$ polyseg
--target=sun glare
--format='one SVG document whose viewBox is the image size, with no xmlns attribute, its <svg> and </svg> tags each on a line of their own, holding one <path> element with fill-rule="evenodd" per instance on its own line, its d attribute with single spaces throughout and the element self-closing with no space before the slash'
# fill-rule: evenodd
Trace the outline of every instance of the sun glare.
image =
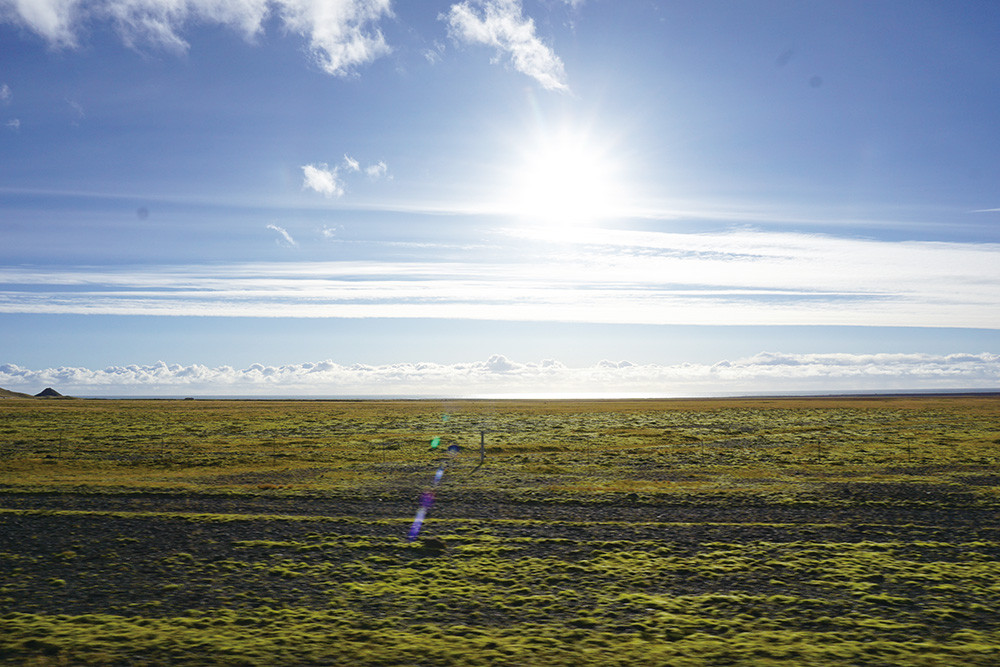
<svg viewBox="0 0 1000 667">
<path fill-rule="evenodd" d="M 617 181 L 617 167 L 606 152 L 589 141 L 586 135 L 565 131 L 541 138 L 525 149 L 514 175 L 508 203 L 517 217 L 536 223 L 555 226 L 573 226 L 590 224 L 612 215 L 621 208 L 621 189 Z"/>
</svg>

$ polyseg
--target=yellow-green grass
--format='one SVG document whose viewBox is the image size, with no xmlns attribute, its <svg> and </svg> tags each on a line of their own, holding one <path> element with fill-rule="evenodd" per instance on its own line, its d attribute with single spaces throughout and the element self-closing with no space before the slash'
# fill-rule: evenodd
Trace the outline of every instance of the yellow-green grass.
<svg viewBox="0 0 1000 667">
<path fill-rule="evenodd" d="M 13 398 L 0 401 L 0 664 L 116 664 L 927 665 L 992 665 L 1000 663 L 1000 463 L 1000 400 L 994 397 L 777 399 L 686 401 L 45 401 Z M 419 542 L 404 539 L 420 496 L 443 461 L 450 462 Z M 454 459 L 440 451 L 452 443 L 464 448 Z M 485 432 L 486 458 L 480 462 L 480 432 Z"/>
<path fill-rule="evenodd" d="M 533 402 L 435 401 L 48 401 L 8 399 L 0 402 L 0 484 L 21 490 L 109 489 L 204 490 L 258 493 L 262 486 L 285 494 L 375 486 L 401 473 L 424 474 L 412 466 L 435 465 L 427 453 L 431 437 L 464 447 L 459 463 L 473 465 L 479 461 L 480 432 L 484 430 L 491 477 L 481 479 L 489 486 L 527 487 L 573 493 L 630 492 L 648 494 L 737 490 L 774 494 L 807 492 L 819 482 L 850 480 L 872 482 L 887 478 L 944 482 L 996 465 L 1000 459 L 1000 402 L 995 398 L 940 398 L 768 399 L 684 401 L 548 401 Z M 979 495 L 994 495 L 996 485 L 982 484 L 970 489 Z"/>
</svg>

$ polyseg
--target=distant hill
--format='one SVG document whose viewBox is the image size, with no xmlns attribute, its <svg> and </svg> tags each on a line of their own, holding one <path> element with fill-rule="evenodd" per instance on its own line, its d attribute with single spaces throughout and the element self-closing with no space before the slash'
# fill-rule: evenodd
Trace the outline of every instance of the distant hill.
<svg viewBox="0 0 1000 667">
<path fill-rule="evenodd" d="M 0 399 L 11 398 L 33 398 L 30 394 L 21 393 L 8 390 L 0 388 Z"/>
<path fill-rule="evenodd" d="M 63 395 L 58 392 L 50 387 L 49 386 L 34 396 L 38 397 L 49 398 L 54 398 L 63 397 Z"/>
</svg>

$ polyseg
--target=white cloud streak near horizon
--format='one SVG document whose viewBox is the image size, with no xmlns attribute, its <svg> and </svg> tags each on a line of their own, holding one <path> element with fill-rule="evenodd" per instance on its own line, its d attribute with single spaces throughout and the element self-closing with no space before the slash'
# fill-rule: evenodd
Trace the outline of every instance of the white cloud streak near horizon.
<svg viewBox="0 0 1000 667">
<path fill-rule="evenodd" d="M 534 363 L 517 362 L 497 353 L 485 361 L 453 364 L 405 363 L 378 365 L 343 365 L 330 361 L 272 366 L 258 363 L 242 368 L 168 364 L 114 366 L 98 370 L 76 367 L 64 367 L 34 370 L 11 364 L 0 365 L 0 387 L 32 394 L 50 386 L 67 395 L 179 395 L 426 396 L 470 396 L 531 395 L 656 396 L 669 397 L 804 392 L 979 390 L 1000 388 L 1000 354 L 796 354 L 762 353 L 753 356 L 710 364 L 642 365 L 624 361 L 603 361 L 592 366 L 572 368 L 552 359 Z"/>
<path fill-rule="evenodd" d="M 640 324 L 914 326 L 1000 329 L 1000 244 L 893 242 L 802 234 L 752 231 L 706 234 L 580 230 L 558 242 L 546 240 L 550 232 L 508 231 L 516 246 L 487 249 L 481 257 L 464 253 L 447 262 L 432 242 L 410 249 L 412 258 L 319 262 L 270 262 L 196 266 L 0 267 L 0 313 L 44 313 L 242 316 L 440 318 Z"/>
</svg>

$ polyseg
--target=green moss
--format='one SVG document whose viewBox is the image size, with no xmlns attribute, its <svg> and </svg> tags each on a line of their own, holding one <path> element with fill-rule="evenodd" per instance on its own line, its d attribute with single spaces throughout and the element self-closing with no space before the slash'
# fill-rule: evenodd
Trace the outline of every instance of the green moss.
<svg viewBox="0 0 1000 667">
<path fill-rule="evenodd" d="M 995 445 L 1000 402 L 824 400 L 789 402 L 463 404 L 443 428 L 439 406 L 418 402 L 394 404 L 157 402 L 77 402 L 74 407 L 1 407 L 5 493 L 72 490 L 99 503 L 125 493 L 142 504 L 119 503 L 120 511 L 0 509 L 0 522 L 116 526 L 112 538 L 96 546 L 83 529 L 45 552 L 46 531 L 0 552 L 0 613 L 0 625 L 0 662 L 7 664 L 403 664 L 688 665 L 997 664 L 995 611 L 1000 592 L 1000 545 L 989 522 L 969 526 L 969 540 L 956 542 L 954 529 L 921 520 L 942 507 L 959 518 L 966 509 L 990 517 L 1000 506 Z M 458 465 L 449 472 L 425 531 L 448 545 L 435 554 L 404 540 L 417 499 L 438 464 L 426 457 L 427 428 L 456 440 L 478 423 L 492 409 L 487 462 L 474 472 Z M 161 491 L 196 499 L 261 502 L 261 514 L 151 512 Z M 55 443 L 45 431 L 68 423 L 83 446 L 51 464 L 40 463 Z M 673 521 L 674 516 L 711 518 L 737 504 L 781 522 Z M 329 516 L 268 513 L 268 504 L 318 499 Z M 396 508 L 391 516 L 350 515 L 356 501 L 384 497 Z M 456 519 L 448 510 L 470 502 L 496 504 L 495 518 Z M 185 538 L 156 552 L 145 537 L 183 521 Z M 89 605 L 114 614 L 45 614 Z M 908 518 L 863 524 L 852 517 L 882 514 Z M 638 507 L 659 520 L 628 521 L 628 512 Z M 538 510 L 561 520 L 516 518 Z M 626 519 L 595 521 L 601 511 Z"/>
</svg>

